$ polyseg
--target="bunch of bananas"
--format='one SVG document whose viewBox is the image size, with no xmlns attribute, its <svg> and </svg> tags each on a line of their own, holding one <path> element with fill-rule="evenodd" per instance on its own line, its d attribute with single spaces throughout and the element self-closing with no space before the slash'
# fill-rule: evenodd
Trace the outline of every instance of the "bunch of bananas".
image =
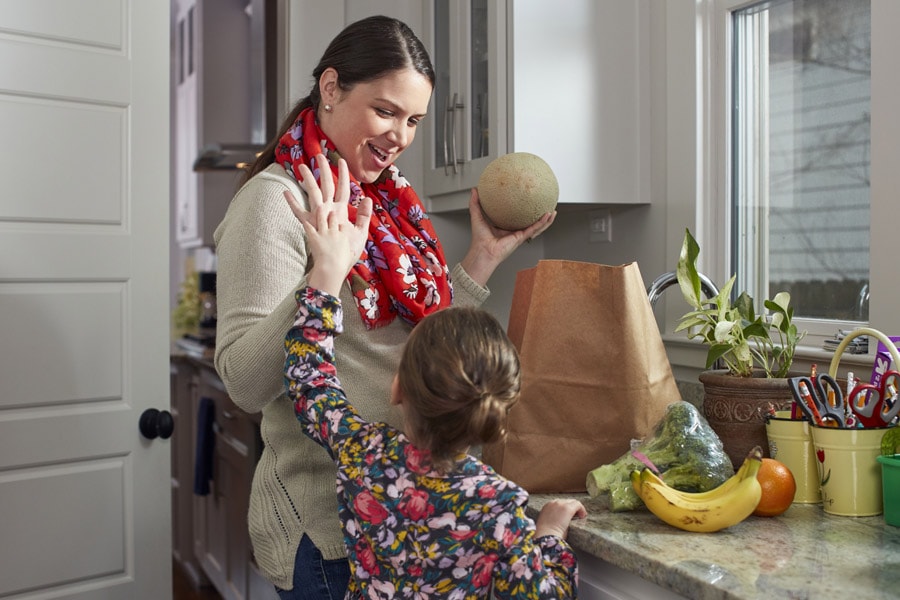
<svg viewBox="0 0 900 600">
<path fill-rule="evenodd" d="M 756 476 L 762 463 L 762 449 L 757 446 L 749 454 L 735 474 L 715 489 L 699 493 L 684 492 L 669 486 L 648 468 L 632 471 L 631 476 L 632 486 L 649 510 L 666 523 L 684 530 L 694 532 L 715 532 L 740 522 L 753 513 L 759 503 L 762 491 Z"/>
</svg>

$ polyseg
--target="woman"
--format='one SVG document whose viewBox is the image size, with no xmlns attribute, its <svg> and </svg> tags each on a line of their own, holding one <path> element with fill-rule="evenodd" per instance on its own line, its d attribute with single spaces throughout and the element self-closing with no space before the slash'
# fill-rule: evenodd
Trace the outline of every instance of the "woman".
<svg viewBox="0 0 900 600">
<path fill-rule="evenodd" d="M 249 172 L 216 232 L 218 325 L 215 365 L 233 401 L 247 412 L 262 412 L 261 433 L 264 448 L 254 476 L 248 519 L 256 563 L 284 599 L 343 598 L 349 575 L 335 496 L 335 467 L 328 455 L 303 435 L 290 403 L 284 400 L 283 341 L 296 313 L 294 292 L 304 286 L 309 265 L 303 229 L 284 199 L 285 190 L 304 200 L 298 181 L 301 163 L 310 167 L 323 191 L 333 189 L 338 157 L 345 158 L 351 181 L 351 212 L 364 195 L 374 200 L 374 213 L 364 256 L 351 273 L 340 295 L 345 305 L 359 309 L 345 321 L 345 332 L 337 342 L 343 386 L 365 419 L 400 424 L 386 400 L 406 337 L 417 320 L 450 304 L 480 305 L 490 293 L 485 286 L 495 268 L 522 243 L 549 228 L 556 214 L 547 214 L 528 229 L 511 233 L 492 229 L 482 216 L 474 190 L 470 202 L 473 241 L 464 259 L 451 270 L 444 262 L 443 251 L 417 196 L 393 164 L 413 140 L 418 122 L 425 117 L 435 78 L 426 49 L 406 25 L 392 18 L 372 17 L 347 26 L 330 44 L 313 73 L 315 82 L 308 97 L 301 99 Z M 314 157 L 321 152 L 329 158 L 332 174 L 318 167 Z"/>
</svg>

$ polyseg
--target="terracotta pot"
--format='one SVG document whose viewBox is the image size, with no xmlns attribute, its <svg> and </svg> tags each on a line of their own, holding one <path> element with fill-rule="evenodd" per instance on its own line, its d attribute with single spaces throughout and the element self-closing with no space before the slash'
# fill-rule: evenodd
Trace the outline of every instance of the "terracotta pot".
<svg viewBox="0 0 900 600">
<path fill-rule="evenodd" d="M 764 456 L 769 456 L 765 424 L 765 417 L 770 403 L 778 410 L 789 410 L 793 399 L 786 378 L 766 378 L 763 371 L 755 372 L 752 377 L 740 377 L 729 374 L 726 369 L 705 371 L 698 376 L 704 388 L 703 414 L 722 442 L 725 450 L 736 469 L 754 446 L 761 446 Z"/>
</svg>

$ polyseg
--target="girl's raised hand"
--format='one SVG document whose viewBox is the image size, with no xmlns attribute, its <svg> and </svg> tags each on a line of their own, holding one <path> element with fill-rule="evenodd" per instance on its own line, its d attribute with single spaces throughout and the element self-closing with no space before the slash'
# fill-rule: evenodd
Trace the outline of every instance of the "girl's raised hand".
<svg viewBox="0 0 900 600">
<path fill-rule="evenodd" d="M 369 223 L 372 213 L 372 200 L 364 197 L 357 207 L 356 222 L 350 222 L 348 216 L 349 194 L 349 173 L 345 160 L 338 159 L 338 182 L 336 188 L 331 176 L 323 177 L 321 184 L 317 184 L 315 178 L 305 165 L 300 168 L 303 179 L 301 183 L 309 201 L 309 211 L 305 210 L 289 191 L 285 191 L 284 195 L 296 217 L 301 221 L 307 236 L 307 243 L 313 258 L 313 267 L 308 273 L 307 284 L 337 297 L 347 275 L 362 253 L 368 236 Z M 324 155 L 318 155 L 317 159 L 321 172 L 325 173 L 331 170 Z"/>
<path fill-rule="evenodd" d="M 323 208 L 328 211 L 338 213 L 339 218 L 346 222 L 348 218 L 348 212 L 350 188 L 348 167 L 343 159 L 338 159 L 338 182 L 336 187 L 332 177 L 320 177 L 321 181 L 317 182 L 314 175 L 304 163 L 299 166 L 301 180 L 299 184 L 306 194 L 309 205 L 308 211 L 303 207 L 290 192 L 285 192 L 285 196 L 296 218 L 302 223 L 313 223 L 318 209 Z M 320 173 L 330 173 L 330 166 L 326 157 L 319 153 L 316 157 Z"/>
</svg>

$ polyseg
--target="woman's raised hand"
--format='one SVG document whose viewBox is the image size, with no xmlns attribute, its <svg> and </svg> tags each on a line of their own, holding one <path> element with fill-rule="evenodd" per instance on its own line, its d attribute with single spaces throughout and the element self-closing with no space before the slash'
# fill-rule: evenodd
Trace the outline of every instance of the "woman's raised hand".
<svg viewBox="0 0 900 600">
<path fill-rule="evenodd" d="M 289 191 L 285 191 L 284 195 L 292 211 L 302 224 L 306 233 L 308 247 L 314 259 L 307 280 L 308 285 L 337 296 L 345 278 L 362 253 L 368 236 L 369 223 L 372 213 L 372 200 L 364 197 L 358 205 L 355 222 L 350 222 L 348 214 L 350 188 L 348 166 L 342 158 L 338 162 L 338 181 L 336 186 L 330 174 L 330 167 L 325 156 L 320 154 L 317 158 L 320 172 L 326 174 L 318 184 L 310 170 L 304 164 L 300 168 L 302 179 L 300 185 L 306 193 L 309 203 L 309 211 L 305 210 Z"/>
</svg>

